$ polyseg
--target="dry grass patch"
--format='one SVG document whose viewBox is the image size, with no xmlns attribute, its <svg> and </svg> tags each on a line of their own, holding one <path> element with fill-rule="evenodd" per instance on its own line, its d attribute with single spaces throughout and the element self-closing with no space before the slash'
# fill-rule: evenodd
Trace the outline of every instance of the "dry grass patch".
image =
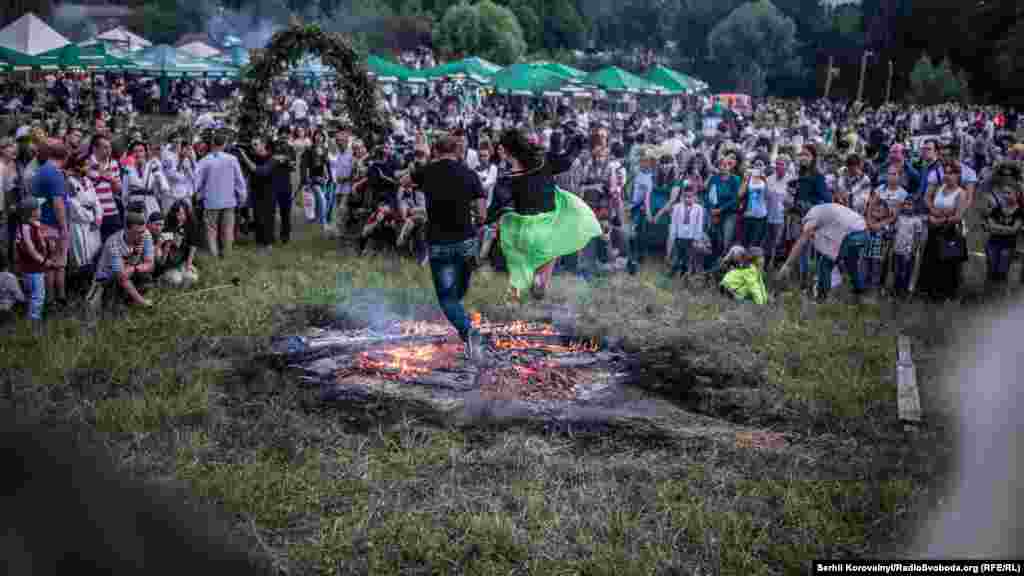
<svg viewBox="0 0 1024 576">
<path fill-rule="evenodd" d="M 891 540 L 919 485 L 907 478 L 921 472 L 895 463 L 881 480 L 865 476 L 871 452 L 851 458 L 831 439 L 807 461 L 809 438 L 791 437 L 791 446 L 776 450 L 728 446 L 705 440 L 657 442 L 625 437 L 577 438 L 523 429 L 437 427 L 405 417 L 396 426 L 365 413 L 368 425 L 359 431 L 342 427 L 342 413 L 308 409 L 291 388 L 240 400 L 225 394 L 225 382 L 274 336 L 304 328 L 314 315 L 364 317 L 374 309 L 354 296 L 382 293 L 376 312 L 398 314 L 435 305 L 429 270 L 385 256 L 358 258 L 300 227 L 299 238 L 264 255 L 243 245 L 226 261 L 201 260 L 202 289 L 242 280 L 241 286 L 192 295 L 170 292 L 158 294 L 158 307 L 88 326 L 71 319 L 50 321 L 50 336 L 37 343 L 20 322 L 0 352 L 0 363 L 26 387 L 50 395 L 85 380 L 106 382 L 101 395 L 74 392 L 75 409 L 97 429 L 121 437 L 168 439 L 122 446 L 126 452 L 155 451 L 149 459 L 129 454 L 125 462 L 163 462 L 198 495 L 234 513 L 240 530 L 256 532 L 268 552 L 299 574 L 527 573 L 624 575 L 662 573 L 787 574 L 803 572 L 807 558 L 871 554 L 881 540 Z M 815 422 L 836 433 L 872 431 L 893 419 L 895 335 L 879 321 L 877 308 L 835 305 L 810 308 L 788 295 L 768 309 L 738 304 L 667 278 L 649 267 L 637 277 L 617 276 L 587 284 L 559 276 L 543 305 L 512 306 L 503 302 L 507 279 L 493 272 L 475 275 L 466 305 L 495 320 L 527 319 L 554 320 L 586 334 L 608 337 L 635 355 L 646 349 L 663 366 L 649 373 L 669 392 L 698 387 L 747 395 L 719 402 L 748 403 L 749 413 L 774 413 L 799 426 Z"/>
</svg>

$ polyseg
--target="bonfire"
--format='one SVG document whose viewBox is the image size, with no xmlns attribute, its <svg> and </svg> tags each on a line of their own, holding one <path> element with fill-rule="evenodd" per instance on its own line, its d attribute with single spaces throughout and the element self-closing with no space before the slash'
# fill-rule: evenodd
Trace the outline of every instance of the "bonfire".
<svg viewBox="0 0 1024 576">
<path fill-rule="evenodd" d="M 489 348 L 489 360 L 484 367 L 476 368 L 466 363 L 463 344 L 450 324 L 440 321 L 398 321 L 381 328 L 336 332 L 310 341 L 305 349 L 321 349 L 318 358 L 328 357 L 332 382 L 337 388 L 368 387 L 385 383 L 396 384 L 424 385 L 462 391 L 477 389 L 483 398 L 492 400 L 565 401 L 577 399 L 589 386 L 607 376 L 614 367 L 612 357 L 604 351 L 596 338 L 583 339 L 562 333 L 551 324 L 518 321 L 506 323 L 489 322 L 478 313 L 472 313 L 471 322 L 484 336 Z"/>
</svg>

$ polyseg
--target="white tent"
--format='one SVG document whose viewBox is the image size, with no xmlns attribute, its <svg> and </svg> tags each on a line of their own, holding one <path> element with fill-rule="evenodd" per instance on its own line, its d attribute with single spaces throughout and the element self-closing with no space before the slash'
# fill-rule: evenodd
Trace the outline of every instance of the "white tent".
<svg viewBox="0 0 1024 576">
<path fill-rule="evenodd" d="M 103 43 L 118 49 L 130 51 L 151 47 L 152 43 L 144 38 L 130 31 L 122 26 L 120 26 L 107 31 L 79 44 L 81 46 L 86 46 L 98 43 Z"/>
<path fill-rule="evenodd" d="M 69 41 L 32 13 L 27 13 L 0 31 L 0 46 L 32 56 L 67 45 Z"/>
<path fill-rule="evenodd" d="M 190 55 L 200 58 L 212 58 L 220 55 L 221 51 L 204 42 L 198 41 L 194 41 L 177 47 L 178 50 L 183 51 Z"/>
</svg>

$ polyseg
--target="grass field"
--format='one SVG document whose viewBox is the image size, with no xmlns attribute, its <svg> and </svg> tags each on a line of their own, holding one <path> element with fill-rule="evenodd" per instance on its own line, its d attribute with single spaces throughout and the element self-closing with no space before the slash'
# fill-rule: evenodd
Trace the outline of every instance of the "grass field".
<svg viewBox="0 0 1024 576">
<path fill-rule="evenodd" d="M 934 499 L 950 443 L 930 433 L 908 436 L 896 421 L 896 333 L 932 316 L 922 309 L 895 311 L 888 306 L 813 305 L 790 293 L 762 310 L 734 303 L 644 269 L 638 278 L 617 277 L 586 287 L 563 278 L 550 290 L 553 302 L 568 304 L 581 332 L 617 338 L 644 368 L 642 385 L 744 431 L 731 436 L 694 430 L 688 438 L 670 440 L 604 433 L 565 434 L 520 426 L 438 424 L 392 407 L 322 407 L 282 376 L 251 363 L 273 335 L 298 330 L 332 315 L 340 277 L 357 287 L 419 289 L 432 296 L 428 270 L 384 256 L 359 259 L 300 224 L 298 239 L 267 254 L 243 244 L 225 261 L 200 260 L 201 289 L 242 279 L 242 286 L 193 295 L 159 292 L 156 308 L 90 324 L 69 317 L 50 320 L 48 337 L 37 341 L 20 322 L 0 350 L 9 396 L 48 419 L 72 422 L 100 433 L 124 467 L 143 478 L 181 484 L 230 516 L 238 530 L 252 534 L 262 552 L 291 574 L 791 574 L 807 571 L 811 558 L 872 555 L 900 550 L 923 505 Z M 476 275 L 466 305 L 493 319 L 547 316 L 541 308 L 512 309 L 501 302 L 506 279 L 496 273 Z"/>
</svg>

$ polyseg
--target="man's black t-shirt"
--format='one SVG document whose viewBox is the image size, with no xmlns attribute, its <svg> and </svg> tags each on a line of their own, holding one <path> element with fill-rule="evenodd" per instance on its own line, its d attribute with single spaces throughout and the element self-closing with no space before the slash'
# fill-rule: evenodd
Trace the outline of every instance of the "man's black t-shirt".
<svg viewBox="0 0 1024 576">
<path fill-rule="evenodd" d="M 432 163 L 412 173 L 411 178 L 425 195 L 428 224 L 428 242 L 436 244 L 444 244 L 463 241 L 474 236 L 476 231 L 472 223 L 473 202 L 482 198 L 486 198 L 486 194 L 476 173 L 463 163 L 447 159 Z"/>
</svg>

